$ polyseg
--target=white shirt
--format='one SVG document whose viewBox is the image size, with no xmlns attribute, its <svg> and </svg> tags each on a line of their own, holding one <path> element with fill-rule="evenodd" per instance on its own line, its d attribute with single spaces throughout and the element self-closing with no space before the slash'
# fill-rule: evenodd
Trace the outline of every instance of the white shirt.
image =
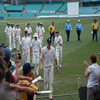
<svg viewBox="0 0 100 100">
<path fill-rule="evenodd" d="M 35 51 L 39 51 L 40 47 L 40 43 L 39 39 L 35 40 L 36 39 L 32 39 L 31 48 L 32 46 L 32 51 L 34 52 Z"/>
<path fill-rule="evenodd" d="M 36 30 L 36 32 L 39 33 L 40 29 L 40 25 L 39 28 L 37 25 Z"/>
<path fill-rule="evenodd" d="M 46 46 L 42 48 L 40 59 L 42 59 L 44 62 L 44 67 L 46 67 L 53 66 L 53 62 L 55 62 L 52 60 L 56 59 L 56 56 L 55 49 L 51 46 L 50 50 L 47 49 L 47 46 Z"/>
<path fill-rule="evenodd" d="M 21 29 L 20 28 L 16 28 L 15 32 L 16 36 L 20 36 L 21 32 Z"/>
<path fill-rule="evenodd" d="M 58 38 L 56 35 L 54 42 L 54 43 L 56 46 L 56 48 L 58 48 L 62 46 L 63 42 L 63 40 L 61 36 L 59 34 Z"/>
<path fill-rule="evenodd" d="M 12 31 L 11 32 L 12 36 L 15 37 L 15 27 L 12 28 L 11 26 Z"/>
<path fill-rule="evenodd" d="M 5 31 L 7 35 L 7 36 L 11 36 L 11 31 L 12 31 L 11 27 L 6 26 Z"/>
<path fill-rule="evenodd" d="M 27 33 L 32 33 L 32 30 L 30 26 L 29 28 L 27 27 L 26 26 L 25 31 L 29 32 Z"/>
<path fill-rule="evenodd" d="M 39 36 L 40 36 L 44 35 L 42 34 L 46 32 L 45 31 L 44 27 L 41 28 L 40 26 Z"/>
<path fill-rule="evenodd" d="M 88 78 L 88 82 L 87 86 L 88 88 L 93 87 L 96 85 L 99 85 L 100 77 L 100 66 L 96 63 L 93 64 L 88 67 L 88 72 L 90 73 Z"/>
<path fill-rule="evenodd" d="M 20 43 L 21 46 L 22 44 L 22 49 L 24 50 L 28 50 L 30 48 L 31 42 L 29 38 L 30 37 L 23 37 Z"/>
</svg>

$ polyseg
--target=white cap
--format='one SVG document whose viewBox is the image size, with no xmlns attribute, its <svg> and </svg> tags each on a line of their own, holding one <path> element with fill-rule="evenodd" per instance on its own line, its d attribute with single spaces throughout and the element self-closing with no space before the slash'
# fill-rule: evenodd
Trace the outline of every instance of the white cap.
<svg viewBox="0 0 100 100">
<path fill-rule="evenodd" d="M 77 21 L 80 22 L 80 20 Z"/>
<path fill-rule="evenodd" d="M 40 24 L 41 25 L 43 25 L 42 21 Z"/>
<path fill-rule="evenodd" d="M 38 37 L 38 34 L 36 33 L 34 33 L 33 37 Z"/>
<path fill-rule="evenodd" d="M 68 23 L 70 20 L 67 20 Z"/>
</svg>

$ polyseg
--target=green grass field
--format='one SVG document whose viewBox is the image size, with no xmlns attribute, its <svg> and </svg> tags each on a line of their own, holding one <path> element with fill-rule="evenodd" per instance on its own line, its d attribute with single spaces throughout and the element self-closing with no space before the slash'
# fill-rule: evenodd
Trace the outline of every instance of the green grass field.
<svg viewBox="0 0 100 100">
<path fill-rule="evenodd" d="M 0 45 L 2 42 L 6 43 L 6 39 L 4 31 L 7 22 L 8 22 L 16 24 L 14 25 L 19 24 L 21 29 L 22 29 L 22 34 L 24 37 L 24 31 L 25 25 L 28 21 L 29 22 L 31 27 L 32 27 L 33 33 L 35 32 L 35 28 L 38 22 L 42 22 L 44 26 L 46 33 L 45 31 L 44 40 L 44 44 L 42 45 L 46 45 L 46 41 L 49 36 L 49 33 L 48 28 L 52 21 L 56 22 L 55 23 L 55 27 L 60 33 L 60 34 L 63 38 L 63 55 L 62 64 L 62 68 L 60 68 L 60 72 L 58 73 L 57 73 L 55 68 L 54 75 L 54 79 L 53 90 L 54 88 L 53 94 L 55 95 L 64 94 L 77 93 L 78 91 L 78 79 L 80 76 L 81 80 L 81 84 L 85 84 L 87 83 L 87 79 L 84 78 L 85 65 L 84 67 L 83 62 L 85 60 L 87 60 L 89 63 L 89 57 L 91 54 L 95 54 L 98 56 L 99 51 L 100 53 L 100 31 L 98 31 L 98 42 L 92 41 L 91 29 L 91 25 L 94 19 L 97 19 L 100 27 L 100 17 L 92 17 L 88 18 L 59 18 L 43 19 L 14 19 L 0 20 Z M 64 30 L 66 22 L 67 19 L 69 19 L 72 26 L 72 31 L 70 35 L 70 42 L 71 43 L 67 44 L 66 39 L 66 33 L 64 33 Z M 75 27 L 76 24 L 78 19 L 80 19 L 83 27 L 83 31 L 81 34 L 81 43 L 78 43 L 77 40 L 77 36 L 76 32 Z M 76 100 L 78 99 L 78 95 L 73 95 L 71 96 L 55 97 L 54 100 Z M 43 82 L 39 82 L 40 88 L 42 91 L 43 89 Z M 43 70 L 40 70 L 40 74 L 43 78 Z M 42 100 L 48 100 L 47 98 L 45 99 L 39 99 Z M 100 64 L 100 61 L 97 62 Z M 53 43 L 52 46 L 54 46 Z M 43 96 L 42 94 L 41 96 Z"/>
</svg>

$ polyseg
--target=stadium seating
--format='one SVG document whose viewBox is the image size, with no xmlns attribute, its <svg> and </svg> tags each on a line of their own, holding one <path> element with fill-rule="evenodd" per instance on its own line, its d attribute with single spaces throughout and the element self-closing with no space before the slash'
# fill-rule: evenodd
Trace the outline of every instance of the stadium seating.
<svg viewBox="0 0 100 100">
<path fill-rule="evenodd" d="M 49 16 L 58 16 L 60 14 L 49 14 Z"/>
<path fill-rule="evenodd" d="M 0 10 L 4 10 L 4 6 L 1 2 L 0 5 Z"/>
<path fill-rule="evenodd" d="M 21 17 L 21 14 L 23 13 L 17 12 L 11 12 L 10 15 L 10 17 Z"/>
<path fill-rule="evenodd" d="M 79 14 L 95 14 L 100 8 L 100 7 L 96 6 L 98 7 L 80 7 L 79 10 Z"/>
<path fill-rule="evenodd" d="M 7 11 L 22 11 L 23 9 L 23 5 L 17 5 L 19 6 L 13 5 L 7 5 L 6 8 Z"/>
<path fill-rule="evenodd" d="M 25 10 L 31 10 L 40 11 L 42 7 L 42 4 L 26 4 L 25 6 Z"/>
<path fill-rule="evenodd" d="M 34 17 L 35 15 L 35 13 L 22 13 L 22 17 Z"/>
<path fill-rule="evenodd" d="M 0 12 L 0 17 L 8 17 L 8 12 Z"/>
<path fill-rule="evenodd" d="M 37 16 L 47 16 L 49 14 L 47 13 L 37 13 Z"/>
<path fill-rule="evenodd" d="M 54 3 L 52 4 L 45 4 L 43 10 L 44 11 L 56 11 L 60 8 L 63 3 Z"/>
<path fill-rule="evenodd" d="M 66 3 L 60 8 L 59 12 L 65 12 L 63 11 L 67 10 L 67 3 Z"/>
</svg>

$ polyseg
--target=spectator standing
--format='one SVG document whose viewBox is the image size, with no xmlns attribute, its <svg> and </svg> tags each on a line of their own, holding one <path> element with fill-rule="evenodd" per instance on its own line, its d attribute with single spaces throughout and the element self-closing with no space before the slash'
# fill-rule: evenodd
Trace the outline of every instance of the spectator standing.
<svg viewBox="0 0 100 100">
<path fill-rule="evenodd" d="M 100 97 L 100 85 L 99 87 L 100 83 L 100 67 L 97 63 L 96 55 L 92 54 L 90 57 L 90 61 L 91 65 L 89 65 L 87 61 L 84 61 L 84 65 L 86 66 L 85 75 L 86 78 L 88 78 L 87 89 L 87 100 L 95 100 L 96 97 Z"/>
</svg>

